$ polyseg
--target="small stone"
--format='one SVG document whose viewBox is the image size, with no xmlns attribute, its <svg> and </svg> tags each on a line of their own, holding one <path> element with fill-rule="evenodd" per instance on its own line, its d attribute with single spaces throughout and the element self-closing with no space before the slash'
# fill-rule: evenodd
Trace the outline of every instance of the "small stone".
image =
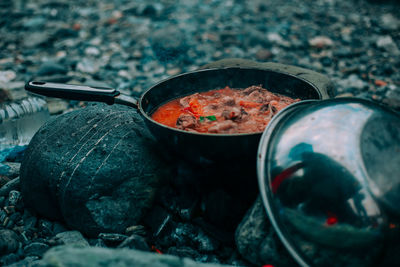
<svg viewBox="0 0 400 267">
<path fill-rule="evenodd" d="M 118 247 L 119 248 L 124 248 L 135 249 L 145 251 L 150 251 L 150 249 L 147 243 L 145 238 L 141 236 L 133 234 L 124 240 Z"/>
<path fill-rule="evenodd" d="M 144 226 L 140 225 L 135 225 L 131 226 L 127 228 L 126 229 L 125 233 L 129 235 L 135 234 L 140 235 L 146 235 L 146 231 Z"/>
<path fill-rule="evenodd" d="M 96 47 L 87 47 L 85 50 L 85 54 L 89 56 L 96 56 L 100 55 L 100 50 Z"/>
<path fill-rule="evenodd" d="M 77 70 L 82 72 L 85 73 L 93 74 L 99 71 L 100 66 L 99 68 L 99 64 L 87 58 L 85 58 L 77 64 Z"/>
<path fill-rule="evenodd" d="M 51 39 L 50 38 L 49 34 L 45 31 L 37 31 L 39 32 L 35 32 L 28 34 L 27 34 L 26 38 L 23 39 L 23 46 L 26 48 L 34 48 L 39 46 L 50 45 L 53 43 L 49 41 Z"/>
<path fill-rule="evenodd" d="M 39 257 L 37 256 L 28 256 L 30 257 L 25 257 L 24 259 L 14 263 L 15 264 L 8 265 L 8 267 L 22 267 L 20 266 L 28 267 L 35 266 L 35 261 L 36 263 L 39 259 Z"/>
<path fill-rule="evenodd" d="M 139 6 L 138 10 L 138 14 L 144 16 L 152 17 L 157 15 L 157 8 L 155 4 L 145 4 L 140 6 Z"/>
<path fill-rule="evenodd" d="M 390 13 L 386 13 L 380 16 L 380 26 L 384 29 L 388 31 L 394 31 L 399 29 L 400 27 L 400 20 L 398 19 Z"/>
<path fill-rule="evenodd" d="M 6 184 L 1 187 L 0 190 L 0 196 L 8 196 L 10 192 L 10 191 L 14 190 L 18 190 L 20 187 L 20 181 L 19 177 L 10 181 Z"/>
<path fill-rule="evenodd" d="M 380 86 L 386 86 L 388 83 L 382 80 L 375 80 L 374 83 L 375 85 Z"/>
<path fill-rule="evenodd" d="M 33 242 L 24 247 L 24 252 L 26 255 L 27 256 L 37 256 L 41 257 L 49 248 L 49 247 L 47 244 L 39 242 Z"/>
<path fill-rule="evenodd" d="M 42 28 L 45 24 L 47 20 L 43 17 L 39 16 L 38 17 L 34 17 L 27 20 L 23 22 L 23 27 L 30 29 L 38 29 Z"/>
<path fill-rule="evenodd" d="M 25 82 L 20 81 L 16 81 L 14 82 L 9 82 L 3 86 L 2 86 L 5 90 L 8 96 L 9 100 L 13 101 L 20 100 L 27 97 L 27 94 L 25 89 L 24 88 Z"/>
<path fill-rule="evenodd" d="M 13 190 L 9 192 L 9 205 L 12 206 L 17 206 L 18 203 L 21 199 L 21 193 L 19 191 Z"/>
<path fill-rule="evenodd" d="M 334 56 L 340 58 L 346 58 L 350 57 L 354 54 L 352 50 L 350 48 L 344 47 L 338 47 L 333 53 Z"/>
<path fill-rule="evenodd" d="M 13 214 L 15 211 L 15 206 L 6 206 L 5 205 L 4 210 L 7 214 Z M 11 215 L 10 218 L 11 220 Z"/>
<path fill-rule="evenodd" d="M 118 76 L 129 79 L 133 78 L 132 77 L 131 74 L 127 71 L 122 69 L 118 71 Z"/>
<path fill-rule="evenodd" d="M 79 33 L 79 31 L 71 28 L 62 28 L 60 29 L 59 29 L 54 33 L 52 37 L 55 39 L 59 39 L 72 38 L 78 37 Z"/>
<path fill-rule="evenodd" d="M 57 63 L 48 61 L 42 64 L 36 74 L 37 76 L 41 76 L 59 74 L 66 74 L 68 71 L 65 67 Z"/>
<path fill-rule="evenodd" d="M 125 240 L 128 236 L 122 234 L 112 233 L 100 233 L 99 236 L 99 238 L 103 240 L 106 244 L 106 245 L 113 246 L 114 246 L 120 243 Z"/>
<path fill-rule="evenodd" d="M 67 231 L 59 233 L 54 237 L 62 243 L 66 245 L 72 245 L 81 247 L 85 247 L 89 246 L 89 243 L 88 242 L 79 231 Z"/>
<path fill-rule="evenodd" d="M 4 230 L 0 230 L 0 255 L 3 255 L 11 253 L 17 250 L 19 246 L 20 241 L 18 236 L 14 231 L 5 229 Z"/>
<path fill-rule="evenodd" d="M 55 98 L 47 98 L 47 104 L 49 112 L 52 115 L 61 114 L 68 109 L 68 107 L 69 103 L 67 101 Z"/>
<path fill-rule="evenodd" d="M 61 59 L 61 58 L 65 58 L 67 56 L 67 52 L 63 50 L 59 51 L 56 53 L 56 58 Z"/>
<path fill-rule="evenodd" d="M 52 236 L 53 234 L 52 230 L 53 228 L 52 222 L 49 221 L 45 219 L 40 219 L 38 224 L 38 228 L 41 233 L 46 236 Z"/>
<path fill-rule="evenodd" d="M 132 55 L 133 58 L 138 59 L 142 58 L 143 55 L 141 51 L 137 50 L 135 50 Z"/>
<path fill-rule="evenodd" d="M 36 217 L 32 216 L 25 218 L 24 221 L 24 227 L 25 231 L 27 231 L 31 229 L 35 228 L 36 224 L 38 220 Z"/>
<path fill-rule="evenodd" d="M 214 251 L 218 248 L 219 242 L 216 240 L 210 237 L 200 228 L 188 223 L 177 223 L 176 227 L 171 235 L 172 240 L 173 239 L 177 246 L 184 246 L 188 244 L 193 244 L 198 251 L 203 252 L 210 252 Z"/>
<path fill-rule="evenodd" d="M 386 94 L 386 98 L 382 102 L 386 104 L 390 107 L 397 110 L 400 110 L 400 88 L 398 88 L 389 90 L 388 91 Z"/>
<path fill-rule="evenodd" d="M 391 36 L 387 35 L 386 36 L 382 36 L 377 39 L 376 43 L 377 47 L 385 50 L 393 55 L 399 55 L 400 53 L 400 51 L 396 44 L 393 40 Z"/>
<path fill-rule="evenodd" d="M 114 59 L 116 60 L 111 60 L 109 64 L 109 67 L 111 67 L 111 69 L 118 70 L 124 70 L 128 69 L 128 67 L 126 63 L 122 60 Z"/>
<path fill-rule="evenodd" d="M 322 57 L 320 60 L 321 64 L 326 67 L 331 66 L 333 62 L 331 58 L 329 57 Z"/>
<path fill-rule="evenodd" d="M 269 50 L 265 49 L 259 49 L 256 54 L 255 56 L 257 60 L 261 61 L 265 61 L 272 58 L 272 54 Z"/>
<path fill-rule="evenodd" d="M 173 76 L 178 74 L 182 71 L 181 70 L 180 68 L 171 68 L 173 69 L 168 69 L 167 72 L 168 75 Z"/>
<path fill-rule="evenodd" d="M 16 73 L 14 71 L 8 70 L 6 71 L 0 71 L 0 82 L 7 83 L 11 81 L 16 78 Z"/>
<path fill-rule="evenodd" d="M 324 48 L 333 46 L 334 42 L 328 37 L 324 36 L 318 36 L 309 40 L 309 45 L 312 47 L 321 49 Z"/>
<path fill-rule="evenodd" d="M 286 47 L 290 46 L 290 43 L 283 39 L 281 35 L 277 33 L 269 33 L 267 34 L 267 38 L 271 43 L 275 43 L 282 46 Z"/>
<path fill-rule="evenodd" d="M 361 90 L 368 86 L 368 84 L 359 78 L 359 76 L 355 74 L 351 74 L 348 78 L 338 81 L 339 86 L 340 86 L 345 89 L 353 88 L 354 89 Z"/>
</svg>

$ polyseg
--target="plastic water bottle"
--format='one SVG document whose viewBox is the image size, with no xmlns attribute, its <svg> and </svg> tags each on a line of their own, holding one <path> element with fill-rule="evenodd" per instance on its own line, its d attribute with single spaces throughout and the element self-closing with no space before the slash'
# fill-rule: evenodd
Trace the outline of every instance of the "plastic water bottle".
<svg viewBox="0 0 400 267">
<path fill-rule="evenodd" d="M 35 97 L 29 97 L 16 102 L 0 105 L 0 151 L 12 148 L 18 146 L 26 146 L 36 132 L 50 117 L 46 102 L 45 100 Z"/>
</svg>

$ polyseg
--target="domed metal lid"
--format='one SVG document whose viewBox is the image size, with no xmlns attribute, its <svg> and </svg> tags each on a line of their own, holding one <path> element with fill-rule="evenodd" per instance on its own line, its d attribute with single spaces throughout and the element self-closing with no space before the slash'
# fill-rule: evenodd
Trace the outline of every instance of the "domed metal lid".
<svg viewBox="0 0 400 267">
<path fill-rule="evenodd" d="M 342 98 L 319 101 L 303 101 L 290 106 L 279 113 L 270 123 L 264 132 L 259 145 L 257 168 L 260 188 L 265 208 L 273 226 L 284 244 L 291 254 L 300 265 L 335 266 L 341 265 L 364 266 L 377 263 L 381 265 L 399 262 L 400 258 L 396 252 L 400 250 L 399 232 L 400 204 L 400 176 L 396 170 L 400 165 L 400 115 L 370 101 L 353 98 Z"/>
</svg>

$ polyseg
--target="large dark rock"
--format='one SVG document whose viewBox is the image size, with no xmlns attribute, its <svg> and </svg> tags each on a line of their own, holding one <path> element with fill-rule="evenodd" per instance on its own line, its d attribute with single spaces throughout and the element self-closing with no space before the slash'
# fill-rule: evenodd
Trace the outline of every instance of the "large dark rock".
<svg viewBox="0 0 400 267">
<path fill-rule="evenodd" d="M 78 267 L 82 266 L 103 267 L 119 266 L 152 267 L 228 267 L 228 265 L 224 265 L 208 263 L 201 263 L 185 258 L 181 258 L 170 255 L 161 255 L 156 253 L 139 251 L 140 250 L 120 249 L 110 249 L 94 247 L 82 248 L 63 246 L 59 246 L 49 250 L 44 256 L 43 260 L 36 264 L 37 267 L 64 266 Z"/>
<path fill-rule="evenodd" d="M 280 241 L 267 217 L 261 198 L 259 197 L 251 208 L 247 213 L 238 227 L 235 234 L 235 239 L 238 250 L 243 257 L 254 264 L 259 266 L 269 264 L 277 266 L 296 266 L 293 260 Z"/>
<path fill-rule="evenodd" d="M 135 109 L 122 106 L 108 106 L 104 104 L 97 104 L 62 115 L 46 123 L 34 136 L 26 152 L 21 168 L 21 189 L 26 206 L 34 210 L 41 215 L 53 220 L 63 219 L 72 229 L 77 229 L 88 235 L 95 236 L 101 232 L 124 232 L 127 227 L 138 223 L 151 203 L 157 187 L 163 178 L 168 177 L 166 166 L 159 156 L 159 152 L 152 137 L 145 127 L 142 119 Z"/>
</svg>

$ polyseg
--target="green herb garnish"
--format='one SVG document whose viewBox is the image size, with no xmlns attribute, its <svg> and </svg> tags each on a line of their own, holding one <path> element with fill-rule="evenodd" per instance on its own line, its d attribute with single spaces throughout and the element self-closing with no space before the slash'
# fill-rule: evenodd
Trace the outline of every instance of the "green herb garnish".
<svg viewBox="0 0 400 267">
<path fill-rule="evenodd" d="M 215 116 L 213 115 L 209 116 L 206 116 L 207 119 L 211 121 L 216 121 L 217 120 Z"/>
<path fill-rule="evenodd" d="M 207 119 L 211 121 L 215 121 L 217 120 L 215 116 L 213 115 L 209 116 L 207 116 L 203 117 L 205 116 L 200 116 L 199 120 L 200 122 L 204 122 L 205 119 Z"/>
</svg>

